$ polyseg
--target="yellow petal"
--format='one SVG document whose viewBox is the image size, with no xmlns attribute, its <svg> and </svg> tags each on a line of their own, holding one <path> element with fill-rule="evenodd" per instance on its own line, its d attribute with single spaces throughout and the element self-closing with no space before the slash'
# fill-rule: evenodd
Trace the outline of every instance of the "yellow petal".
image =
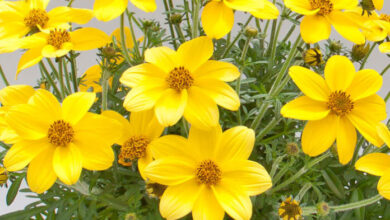
<svg viewBox="0 0 390 220">
<path fill-rule="evenodd" d="M 89 140 L 76 142 L 75 144 L 80 152 L 82 160 L 82 167 L 89 170 L 105 170 L 111 167 L 115 159 L 115 156 L 110 143 L 98 141 L 92 141 L 90 138 Z"/>
<path fill-rule="evenodd" d="M 284 0 L 284 3 L 286 7 L 297 13 L 305 15 L 314 15 L 320 10 L 318 9 L 313 10 L 309 0 Z"/>
<path fill-rule="evenodd" d="M 377 132 L 376 128 L 378 121 L 374 121 L 374 122 L 368 120 L 360 115 L 359 115 L 352 113 L 347 116 L 348 118 L 352 123 L 355 127 L 366 140 L 370 142 L 374 145 L 378 147 L 382 146 L 383 145 L 383 141 L 379 136 Z"/>
<path fill-rule="evenodd" d="M 156 10 L 157 6 L 155 2 L 155 0 L 130 0 L 130 2 L 134 4 L 137 7 L 142 10 L 146 12 L 154 12 Z"/>
<path fill-rule="evenodd" d="M 341 35 L 346 39 L 356 44 L 364 44 L 365 42 L 365 38 L 363 34 L 360 30 L 358 25 L 346 14 L 342 12 L 337 10 L 333 10 L 328 16 L 330 22 L 337 32 Z"/>
<path fill-rule="evenodd" d="M 32 8 L 45 10 L 50 1 L 51 0 L 29 0 L 27 1 L 31 9 Z"/>
<path fill-rule="evenodd" d="M 356 131 L 352 123 L 345 117 L 340 117 L 339 122 L 339 124 L 337 130 L 337 135 L 336 139 L 337 145 L 337 149 L 340 163 L 344 165 L 346 164 L 352 159 L 354 152 L 356 144 L 356 137 L 357 139 Z"/>
<path fill-rule="evenodd" d="M 380 138 L 385 142 L 388 147 L 390 147 L 390 132 L 387 126 L 383 123 L 378 123 L 377 127 L 377 131 Z"/>
<path fill-rule="evenodd" d="M 12 85 L 4 88 L 0 90 L 0 101 L 3 106 L 11 106 L 19 104 L 26 104 L 31 96 L 35 93 L 35 92 L 34 88 L 28 85 Z"/>
<path fill-rule="evenodd" d="M 30 163 L 39 153 L 47 150 L 52 147 L 48 142 L 46 138 L 34 141 L 30 141 L 22 140 L 13 145 L 7 153 L 4 158 L 4 165 L 8 171 L 15 171 L 23 169 L 26 165 Z"/>
<path fill-rule="evenodd" d="M 171 126 L 175 124 L 179 121 L 183 114 L 185 107 L 186 109 L 188 95 L 187 90 L 183 90 L 179 92 L 173 89 L 167 89 L 161 96 L 157 101 L 155 105 L 155 113 L 158 120 L 160 124 L 166 127 L 167 126 Z"/>
<path fill-rule="evenodd" d="M 16 77 L 18 76 L 19 72 L 34 65 L 38 63 L 42 60 L 43 57 L 41 53 L 42 49 L 43 48 L 34 48 L 36 49 L 31 49 L 25 52 L 21 57 L 18 64 L 17 68 L 17 72 Z"/>
<path fill-rule="evenodd" d="M 60 180 L 66 184 L 71 185 L 77 182 L 80 176 L 82 169 L 82 156 L 78 148 L 72 143 L 71 143 L 64 147 L 56 147 L 53 157 L 53 167 L 56 174 Z"/>
<path fill-rule="evenodd" d="M 306 43 L 316 43 L 322 40 L 325 40 L 329 38 L 331 31 L 331 25 L 327 19 L 323 16 L 319 15 L 306 15 L 302 20 L 300 26 L 300 30 L 302 38 Z"/>
<path fill-rule="evenodd" d="M 211 1 L 206 4 L 203 10 L 201 17 L 203 28 L 207 36 L 214 38 L 219 39 L 226 35 L 226 34 L 230 32 L 234 24 L 234 14 L 232 9 L 228 7 L 222 2 Z"/>
<path fill-rule="evenodd" d="M 212 190 L 208 187 L 204 187 L 204 188 L 199 195 L 195 202 L 192 209 L 192 216 L 194 220 L 202 220 L 206 219 L 219 220 L 223 220 L 224 216 L 225 213 L 223 209 L 219 204 L 214 195 Z"/>
<path fill-rule="evenodd" d="M 43 47 L 42 52 L 41 52 L 44 57 L 51 57 L 49 58 L 61 57 L 65 55 L 71 50 L 73 49 L 73 44 L 68 42 L 63 44 L 62 45 L 60 49 L 58 49 L 51 45 L 47 45 Z"/>
<path fill-rule="evenodd" d="M 148 148 L 146 150 L 146 155 L 141 158 L 138 159 L 138 169 L 141 176 L 144 180 L 147 180 L 147 178 L 145 174 L 144 173 L 145 167 L 150 164 L 153 160 L 153 158 L 150 150 L 148 145 Z"/>
<path fill-rule="evenodd" d="M 107 111 L 102 112 L 102 115 L 109 118 L 113 119 L 116 121 L 120 124 L 120 129 L 122 132 L 122 136 L 121 134 L 119 139 L 118 137 L 118 141 L 117 144 L 121 145 L 122 144 L 128 140 L 130 134 L 131 135 L 131 129 L 129 121 L 123 116 L 117 112 L 111 110 L 107 110 Z M 119 136 L 118 134 L 117 136 Z"/>
<path fill-rule="evenodd" d="M 211 38 L 204 36 L 200 37 L 198 37 L 192 40 L 188 41 L 184 43 L 179 47 L 177 51 L 177 55 L 181 64 L 182 65 L 191 72 L 195 71 L 198 68 L 208 60 L 213 54 L 214 46 Z"/>
<path fill-rule="evenodd" d="M 358 0 L 336 0 L 338 1 L 334 1 L 333 6 L 334 9 L 340 9 L 338 10 L 347 9 L 352 9 L 356 8 L 356 5 L 357 7 L 359 3 Z"/>
<path fill-rule="evenodd" d="M 385 53 L 390 53 L 390 42 L 385 42 L 381 44 L 380 43 L 379 48 L 380 52 Z"/>
<path fill-rule="evenodd" d="M 185 138 L 181 136 L 175 135 L 166 135 L 154 140 L 150 143 L 149 147 L 151 150 L 154 158 L 157 159 L 168 157 L 176 157 L 180 158 L 185 157 L 186 159 L 196 161 L 196 156 L 198 155 L 198 151 L 196 151 L 194 155 L 193 149 L 188 146 L 188 140 Z"/>
<path fill-rule="evenodd" d="M 351 96 L 353 102 L 354 101 L 360 99 L 365 98 L 374 94 L 379 91 L 382 85 L 383 80 L 381 76 L 374 70 L 370 69 L 365 69 L 357 72 L 352 82 L 346 92 Z"/>
<path fill-rule="evenodd" d="M 88 9 L 84 9 L 65 7 L 56 7 L 47 13 L 49 20 L 47 24 L 46 23 L 46 27 L 55 27 L 64 23 L 68 23 L 68 22 L 80 24 L 85 24 L 89 22 L 93 17 L 93 11 L 92 11 Z"/>
<path fill-rule="evenodd" d="M 155 182 L 165 185 L 171 186 L 180 184 L 188 181 L 195 178 L 195 171 L 196 163 L 192 161 L 188 160 L 184 158 L 168 157 L 163 157 L 165 158 L 158 159 L 152 162 L 144 169 L 144 173 L 146 177 Z"/>
<path fill-rule="evenodd" d="M 223 0 L 224 4 L 233 9 L 241 11 L 249 11 L 260 8 L 264 8 L 265 2 L 264 0 L 227 0 Z"/>
<path fill-rule="evenodd" d="M 65 98 L 62 105 L 62 116 L 64 120 L 72 124 L 73 125 L 77 123 L 89 110 L 93 104 L 95 100 L 96 96 L 95 93 L 85 92 L 79 92 L 71 95 Z"/>
<path fill-rule="evenodd" d="M 164 84 L 165 78 L 168 75 L 156 66 L 152 64 L 148 63 L 144 63 L 144 64 L 137 65 L 130 68 L 125 71 L 121 77 L 120 80 L 121 83 L 131 88 L 142 84 L 147 82 L 145 81 L 161 81 L 161 84 Z"/>
<path fill-rule="evenodd" d="M 195 71 L 191 74 L 195 79 L 196 80 L 205 80 L 209 79 L 225 81 L 225 82 L 229 82 L 233 81 L 239 77 L 240 77 L 240 73 L 237 67 L 234 65 L 230 63 L 220 61 L 212 60 L 208 60 L 201 66 Z"/>
<path fill-rule="evenodd" d="M 83 75 L 79 85 L 79 89 L 80 91 L 85 92 L 89 90 L 91 87 L 93 92 L 98 93 L 102 91 L 102 88 L 100 84 L 99 83 L 101 78 L 102 72 L 100 65 L 94 65 L 89 68 L 86 71 Z"/>
<path fill-rule="evenodd" d="M 228 215 L 234 219 L 250 219 L 252 215 L 252 204 L 248 194 L 246 193 L 244 189 L 236 185 L 226 181 L 222 180 L 220 184 L 211 187 L 213 191 L 215 196 L 222 207 L 227 213 Z"/>
<path fill-rule="evenodd" d="M 374 5 L 377 10 L 382 10 L 384 2 L 384 0 L 372 0 L 372 1 Z"/>
<path fill-rule="evenodd" d="M 254 196 L 264 192 L 271 188 L 272 184 L 271 177 L 263 166 L 253 161 L 245 160 L 238 160 L 240 161 L 228 162 L 223 165 L 223 176 L 224 180 L 230 181 L 232 184 L 236 184 L 244 189 L 249 196 Z"/>
<path fill-rule="evenodd" d="M 195 81 L 194 87 L 195 86 L 201 88 L 203 92 L 209 96 L 215 103 L 223 107 L 232 111 L 237 111 L 240 105 L 240 100 L 235 90 L 232 89 L 229 85 L 224 82 L 217 80 L 207 79 L 209 80 L 204 80 L 200 81 L 200 80 Z"/>
<path fill-rule="evenodd" d="M 336 139 L 338 122 L 339 118 L 334 114 L 330 114 L 323 119 L 315 121 L 309 121 L 306 125 L 303 131 L 302 136 L 302 148 L 305 153 L 312 157 L 315 157 L 329 149 Z"/>
<path fill-rule="evenodd" d="M 124 27 L 125 39 L 126 48 L 128 48 L 130 49 L 134 47 L 134 43 L 132 38 L 131 31 L 128 27 Z M 111 37 L 115 37 L 116 40 L 119 46 L 122 47 L 121 39 L 122 39 L 119 27 L 112 32 Z"/>
<path fill-rule="evenodd" d="M 95 15 L 98 20 L 106 22 L 111 20 L 121 15 L 126 9 L 128 4 L 128 0 L 113 0 L 109 1 L 105 0 L 95 0 L 95 2 L 93 6 L 93 10 Z"/>
<path fill-rule="evenodd" d="M 123 104 L 126 109 L 131 112 L 135 112 L 142 111 L 150 109 L 154 106 L 157 101 L 166 90 L 166 89 L 165 85 L 161 86 L 155 86 L 153 87 L 149 85 L 145 84 L 145 86 L 138 86 L 132 89 L 126 96 Z M 148 81 L 146 82 L 150 82 L 152 81 Z"/>
<path fill-rule="evenodd" d="M 324 79 L 318 74 L 314 72 L 309 69 L 299 66 L 292 66 L 289 70 L 289 74 L 294 82 L 304 94 L 314 100 L 327 102 L 330 94 L 330 91 Z"/>
<path fill-rule="evenodd" d="M 148 49 L 145 52 L 145 61 L 153 64 L 165 72 L 168 73 L 173 70 L 177 66 L 177 62 L 178 58 L 176 52 L 176 51 L 164 46 L 160 46 L 162 47 L 156 47 Z"/>
<path fill-rule="evenodd" d="M 236 126 L 223 132 L 219 142 L 219 145 L 217 146 L 216 159 L 221 162 L 233 160 L 244 160 L 248 159 L 253 150 L 255 139 L 255 134 L 253 130 L 248 128 L 244 126 Z"/>
<path fill-rule="evenodd" d="M 354 65 L 353 64 L 347 57 L 338 55 L 335 55 L 330 58 L 327 62 L 324 70 L 325 80 L 331 91 L 346 91 L 347 89 L 351 84 L 356 74 Z M 340 70 L 343 70 L 343 74 L 340 74 Z"/>
<path fill-rule="evenodd" d="M 250 12 L 252 15 L 258 18 L 263 19 L 275 19 L 279 16 L 279 12 L 276 6 L 270 2 L 265 0 L 264 3 L 264 7 L 260 9 L 252 10 Z"/>
<path fill-rule="evenodd" d="M 283 117 L 292 118 L 302 120 L 319 120 L 324 118 L 328 115 L 330 111 L 327 106 L 326 102 L 324 102 L 316 101 L 306 96 L 301 96 L 291 101 L 283 106 L 281 110 L 281 115 L 282 113 Z"/>
<path fill-rule="evenodd" d="M 378 95 L 375 94 L 356 101 L 355 100 L 353 109 L 351 113 L 357 115 L 358 115 L 368 121 L 373 122 L 378 122 L 386 119 L 387 116 L 386 111 L 385 103 L 383 99 Z"/>
<path fill-rule="evenodd" d="M 164 125 L 163 127 L 158 121 L 155 115 L 155 113 L 153 109 L 149 109 L 151 110 L 147 110 L 139 112 L 132 112 L 130 115 L 130 132 L 135 135 L 142 135 L 147 137 L 151 139 L 152 140 L 159 137 L 162 133 L 164 129 Z"/>
<path fill-rule="evenodd" d="M 212 127 L 217 126 L 219 121 L 219 113 L 218 108 L 215 102 L 204 93 L 200 88 L 193 86 L 188 91 L 188 100 L 187 105 L 184 112 L 184 116 L 187 121 L 193 126 L 195 126 L 201 129 L 207 130 Z"/>
<path fill-rule="evenodd" d="M 366 155 L 365 155 L 358 160 L 355 165 L 355 168 L 360 171 L 368 173 L 372 175 L 381 176 L 385 175 L 387 170 L 390 168 L 390 155 L 388 155 L 384 153 L 371 153 Z"/>
<path fill-rule="evenodd" d="M 169 186 L 165 191 L 161 198 L 160 204 L 159 206 L 160 212 L 163 218 L 170 219 L 178 219 L 183 217 L 189 213 L 192 209 L 195 202 L 197 198 L 202 191 L 204 187 L 203 185 L 199 185 L 195 180 L 191 180 L 181 184 L 173 186 Z"/>
<path fill-rule="evenodd" d="M 45 118 L 48 121 L 53 121 L 59 119 L 61 116 L 61 106 L 58 101 L 56 97 L 50 92 L 46 90 L 42 89 L 38 89 L 30 99 L 29 98 L 28 104 L 32 105 L 35 109 L 41 113 L 43 122 Z M 34 116 L 37 117 L 39 116 Z"/>
<path fill-rule="evenodd" d="M 55 148 L 51 147 L 42 152 L 32 160 L 28 168 L 27 173 L 27 181 L 31 191 L 35 192 L 40 194 L 47 190 L 56 182 L 57 176 L 54 171 L 52 162 Z"/>
<path fill-rule="evenodd" d="M 383 196 L 385 198 L 389 200 L 390 200 L 390 176 L 387 171 L 379 180 L 377 187 L 379 194 Z"/>
<path fill-rule="evenodd" d="M 216 151 L 222 135 L 222 131 L 221 127 L 218 125 L 216 126 L 211 128 L 207 130 L 204 130 L 196 128 L 195 126 L 191 126 L 189 133 L 188 142 L 188 150 L 198 158 L 202 160 L 212 159 L 216 158 Z"/>
<path fill-rule="evenodd" d="M 73 45 L 73 50 L 83 51 L 86 50 L 90 50 L 102 47 L 111 42 L 111 39 L 107 34 L 100 30 L 95 28 L 82 28 L 80 29 L 73 31 L 75 32 L 70 32 L 71 40 L 71 41 Z"/>
</svg>

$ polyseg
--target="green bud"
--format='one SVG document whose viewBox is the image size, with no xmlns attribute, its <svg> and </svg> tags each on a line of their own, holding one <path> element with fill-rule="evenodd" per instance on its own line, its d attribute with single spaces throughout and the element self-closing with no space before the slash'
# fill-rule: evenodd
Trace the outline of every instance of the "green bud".
<svg viewBox="0 0 390 220">
<path fill-rule="evenodd" d="M 341 41 L 330 41 L 329 46 L 329 50 L 333 53 L 339 54 L 342 48 L 342 46 L 340 42 Z"/>
<path fill-rule="evenodd" d="M 246 37 L 250 38 L 255 37 L 258 33 L 257 29 L 253 27 L 249 27 L 249 26 L 245 28 L 244 33 Z"/>
<path fill-rule="evenodd" d="M 372 0 L 362 0 L 360 4 L 363 9 L 363 11 L 371 11 L 375 10 L 375 5 L 374 5 Z"/>
<path fill-rule="evenodd" d="M 298 144 L 294 142 L 289 142 L 291 143 L 287 143 L 286 148 L 287 155 L 288 154 L 291 156 L 297 156 L 299 153 L 299 149 Z"/>
<path fill-rule="evenodd" d="M 172 14 L 170 17 L 170 22 L 173 24 L 180 24 L 182 21 L 182 15 L 180 14 Z"/>
<path fill-rule="evenodd" d="M 107 46 L 103 48 L 102 51 L 103 56 L 108 57 L 106 58 L 111 58 L 115 56 L 116 54 L 116 52 L 114 48 L 110 46 Z"/>
<path fill-rule="evenodd" d="M 322 216 L 326 216 L 328 215 L 330 211 L 330 207 L 329 207 L 328 203 L 324 202 L 321 202 L 317 204 L 317 210 L 318 214 Z"/>
<path fill-rule="evenodd" d="M 359 61 L 363 59 L 368 53 L 370 49 L 370 46 L 368 45 L 363 44 L 361 45 L 354 45 L 351 52 L 351 56 L 354 61 Z"/>
</svg>

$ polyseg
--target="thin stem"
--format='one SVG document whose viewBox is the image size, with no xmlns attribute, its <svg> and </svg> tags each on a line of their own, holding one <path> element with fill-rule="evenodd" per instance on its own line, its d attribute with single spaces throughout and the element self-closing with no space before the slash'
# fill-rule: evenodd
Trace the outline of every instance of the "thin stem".
<svg viewBox="0 0 390 220">
<path fill-rule="evenodd" d="M 181 29 L 180 24 L 176 24 L 174 25 L 176 30 L 176 31 L 178 34 L 180 42 L 183 43 L 185 42 L 185 37 Z"/>
<path fill-rule="evenodd" d="M 282 41 L 283 42 L 287 42 L 287 41 L 290 37 L 291 35 L 294 31 L 296 27 L 296 26 L 297 25 L 293 24 L 286 35 L 285 36 Z"/>
<path fill-rule="evenodd" d="M 376 43 L 372 43 L 372 44 L 369 51 L 366 55 L 363 61 L 362 62 L 362 63 L 359 70 L 362 70 L 364 67 L 369 57 L 376 45 Z"/>
<path fill-rule="evenodd" d="M 163 0 L 164 5 L 166 13 L 167 19 L 167 20 L 169 27 L 172 38 L 172 43 L 175 49 L 175 51 L 178 47 L 176 41 L 176 39 L 172 23 L 170 21 L 170 15 L 169 10 L 170 12 L 169 7 L 167 1 L 168 0 Z"/>
<path fill-rule="evenodd" d="M 108 110 L 108 94 L 109 84 L 108 80 L 110 76 L 110 73 L 108 69 L 107 60 L 105 59 L 103 60 L 102 71 L 102 83 L 101 81 L 102 87 L 102 111 Z"/>
<path fill-rule="evenodd" d="M 130 29 L 131 33 L 134 46 L 135 54 L 137 58 L 140 58 L 140 54 L 138 42 L 137 42 L 134 30 L 132 19 L 133 19 L 133 15 L 128 12 L 128 10 L 126 10 L 126 11 L 128 18 Z"/>
<path fill-rule="evenodd" d="M 329 151 L 314 159 L 305 166 L 303 167 L 296 173 L 288 179 L 283 182 L 272 189 L 271 190 L 269 193 L 270 194 L 274 193 L 282 189 L 292 183 L 297 179 L 304 174 L 312 167 L 317 164 L 331 155 L 331 154 Z"/>
<path fill-rule="evenodd" d="M 274 177 L 275 174 L 278 168 L 281 161 L 283 160 L 286 155 L 285 153 L 284 155 L 282 155 L 275 159 L 275 160 L 272 165 L 272 167 L 270 173 L 271 178 Z"/>
<path fill-rule="evenodd" d="M 261 131 L 257 134 L 256 138 L 257 140 L 262 138 L 263 137 L 279 123 L 282 119 L 283 118 L 277 117 L 279 118 L 274 117 Z"/>
<path fill-rule="evenodd" d="M 131 66 L 131 59 L 129 54 L 128 51 L 126 43 L 126 37 L 124 29 L 124 14 L 122 14 L 120 18 L 120 24 L 121 46 L 120 48 L 122 52 L 127 63 Z"/>
<path fill-rule="evenodd" d="M 296 197 L 300 200 L 302 200 L 302 199 L 305 194 L 312 186 L 313 185 L 309 182 L 310 183 L 307 183 L 303 186 L 299 192 Z"/>
<path fill-rule="evenodd" d="M 71 67 L 72 77 L 71 77 L 73 82 L 73 86 L 74 92 L 78 92 L 78 88 L 77 75 L 77 64 L 75 58 L 74 52 L 72 50 L 70 53 Z"/>
<path fill-rule="evenodd" d="M 52 70 L 52 71 L 57 78 L 59 78 L 59 74 L 50 58 L 46 58 L 46 62 L 47 61 L 49 65 Z"/>
<path fill-rule="evenodd" d="M 63 60 L 62 58 L 59 58 L 58 63 L 58 70 L 59 74 L 58 75 L 58 79 L 60 84 L 61 94 L 62 99 L 64 99 L 66 96 L 65 86 L 63 72 L 62 64 Z"/>
<path fill-rule="evenodd" d="M 0 67 L 0 74 L 5 85 L 8 86 L 10 85 L 9 82 L 6 77 L 1 66 Z"/>
<path fill-rule="evenodd" d="M 192 39 L 193 39 L 199 36 L 199 13 L 201 4 L 201 0 L 194 0 L 194 6 L 192 14 L 193 15 L 192 20 Z"/>
<path fill-rule="evenodd" d="M 241 74 L 238 78 L 236 84 L 236 92 L 239 97 L 240 97 L 241 83 L 241 79 L 243 72 L 243 71 L 245 67 L 245 60 L 246 56 L 249 46 L 250 40 L 251 42 L 251 37 L 248 37 L 245 43 L 240 59 L 241 66 L 240 70 Z M 237 112 L 237 119 L 239 124 L 242 124 L 241 113 L 240 107 Z"/>
<path fill-rule="evenodd" d="M 388 64 L 382 71 L 380 74 L 382 76 L 385 74 L 390 67 L 390 64 Z"/>
<path fill-rule="evenodd" d="M 39 67 L 40 67 L 49 83 L 53 88 L 58 97 L 61 97 L 61 93 L 57 86 L 51 77 L 48 71 L 42 61 L 39 62 Z"/>
<path fill-rule="evenodd" d="M 230 44 L 226 47 L 226 49 L 222 55 L 221 57 L 222 59 L 226 57 L 230 51 L 233 46 L 236 42 L 241 36 L 243 33 L 243 31 L 240 31 Z M 252 14 L 247 20 L 245 24 L 244 23 L 244 28 L 248 26 L 249 23 L 253 18 Z"/>
<path fill-rule="evenodd" d="M 64 60 L 63 65 L 65 76 L 66 81 L 67 93 L 70 94 L 71 92 L 71 86 L 70 82 L 71 78 L 70 80 L 71 76 L 69 74 L 68 67 L 67 69 L 67 64 Z"/>
</svg>

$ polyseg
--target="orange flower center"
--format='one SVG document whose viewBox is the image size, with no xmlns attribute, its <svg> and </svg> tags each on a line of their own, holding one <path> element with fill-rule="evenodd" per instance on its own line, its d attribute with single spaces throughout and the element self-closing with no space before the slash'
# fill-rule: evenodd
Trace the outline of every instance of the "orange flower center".
<svg viewBox="0 0 390 220">
<path fill-rule="evenodd" d="M 333 2 L 332 4 L 331 0 L 310 0 L 310 2 L 312 9 L 320 9 L 318 13 L 320 15 L 327 15 L 331 13 L 333 9 Z"/>
<path fill-rule="evenodd" d="M 50 32 L 47 42 L 48 44 L 53 46 L 57 49 L 60 49 L 64 43 L 72 41 L 71 40 L 70 35 L 68 31 L 64 30 L 61 30 L 55 29 L 51 31 Z"/>
<path fill-rule="evenodd" d="M 340 91 L 335 91 L 330 94 L 328 103 L 327 104 L 328 108 L 334 113 L 339 116 L 343 116 L 347 114 L 352 111 L 354 107 L 354 103 L 351 100 L 349 95 L 344 92 Z"/>
<path fill-rule="evenodd" d="M 26 26 L 31 28 L 35 28 L 39 25 L 41 27 L 45 27 L 45 26 L 49 20 L 49 18 L 45 10 L 39 9 L 32 9 L 29 13 L 24 19 L 24 21 Z"/>
<path fill-rule="evenodd" d="M 390 15 L 385 14 L 381 14 L 380 17 L 380 19 L 386 21 L 386 22 L 390 22 Z"/>
<path fill-rule="evenodd" d="M 65 146 L 71 142 L 73 141 L 74 135 L 74 131 L 72 127 L 69 123 L 62 120 L 57 120 L 49 127 L 48 134 L 48 138 L 50 143 L 56 146 Z"/>
<path fill-rule="evenodd" d="M 146 154 L 146 149 L 150 142 L 149 138 L 148 138 L 144 136 L 133 136 L 130 138 L 121 146 L 120 153 L 118 156 L 118 162 L 123 165 L 126 166 L 131 166 L 131 161 L 144 157 Z"/>
<path fill-rule="evenodd" d="M 209 186 L 214 185 L 216 185 L 221 179 L 222 172 L 221 171 L 217 164 L 211 160 L 206 160 L 202 162 L 201 162 L 199 166 L 196 170 L 196 174 L 197 180 L 200 184 L 205 184 Z"/>
<path fill-rule="evenodd" d="M 176 67 L 171 71 L 166 79 L 167 82 L 169 87 L 178 91 L 182 91 L 181 90 L 190 88 L 193 84 L 194 80 L 189 71 L 185 68 L 181 66 L 182 67 Z"/>
<path fill-rule="evenodd" d="M 289 219 L 298 220 L 302 213 L 302 210 L 299 204 L 296 200 L 291 201 L 291 198 L 289 197 L 280 205 L 279 212 L 280 217 L 284 219 Z M 286 217 L 288 218 L 285 218 Z"/>
</svg>

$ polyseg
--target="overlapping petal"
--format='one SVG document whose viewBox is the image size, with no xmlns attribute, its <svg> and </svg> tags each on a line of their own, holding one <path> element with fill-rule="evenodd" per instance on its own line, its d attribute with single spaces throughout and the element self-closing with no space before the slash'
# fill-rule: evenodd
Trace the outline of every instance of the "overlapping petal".
<svg viewBox="0 0 390 220">
<path fill-rule="evenodd" d="M 386 173 L 390 168 L 390 155 L 383 153 L 372 153 L 365 155 L 358 160 L 355 165 L 355 168 L 363 172 L 366 172 L 372 175 L 381 176 L 385 175 Z"/>
</svg>

